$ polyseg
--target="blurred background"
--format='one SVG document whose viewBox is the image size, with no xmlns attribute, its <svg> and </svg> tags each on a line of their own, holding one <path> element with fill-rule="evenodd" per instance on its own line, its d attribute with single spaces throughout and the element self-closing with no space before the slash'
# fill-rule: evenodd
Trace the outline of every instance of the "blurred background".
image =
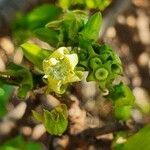
<svg viewBox="0 0 150 150">
<path fill-rule="evenodd" d="M 135 107 L 132 114 L 134 121 L 140 124 L 150 123 L 150 0 L 113 0 L 111 1 L 107 0 L 107 2 L 101 6 L 100 10 L 101 10 L 103 17 L 103 23 L 100 32 L 100 37 L 99 41 L 110 44 L 116 51 L 119 55 L 123 63 L 124 69 L 124 75 L 121 79 L 130 86 L 136 98 Z M 18 64 L 24 62 L 22 52 L 19 47 L 19 46 L 26 38 L 34 27 L 29 26 L 29 31 L 23 19 L 21 19 L 34 9 L 45 4 L 54 4 L 58 5 L 58 1 L 52 0 L 0 0 L 0 71 L 4 71 L 6 63 L 11 60 Z M 71 121 L 75 124 L 70 127 L 70 133 L 76 133 L 81 131 L 86 128 L 85 121 L 91 127 L 102 126 L 111 120 L 109 114 L 112 108 L 111 104 L 103 99 L 99 93 L 95 84 L 82 81 L 82 83 L 77 83 L 73 88 L 73 94 L 69 98 L 74 102 L 71 105 L 70 111 L 78 110 L 75 117 L 81 116 L 80 120 L 74 119 L 74 116 L 70 115 Z M 5 97 L 0 97 L 0 118 L 6 118 L 8 119 L 11 111 L 16 120 L 20 119 L 24 114 L 25 109 L 30 103 L 25 104 L 24 102 L 20 102 L 13 96 L 15 92 L 11 87 L 7 86 L 3 88 L 7 90 Z M 44 140 L 47 135 L 43 135 L 45 131 L 42 125 L 36 125 L 31 122 L 31 118 L 29 118 L 28 123 L 21 123 L 20 125 L 19 131 L 12 132 L 11 135 L 18 133 L 20 133 L 32 139 L 41 141 L 46 144 Z M 13 122 L 5 123 L 1 119 L 0 124 L 0 141 L 2 141 L 3 135 L 1 130 L 6 130 L 6 133 L 10 132 L 11 128 L 15 126 Z M 57 99 L 51 95 L 47 95 L 47 100 L 53 106 L 59 103 Z M 55 143 L 58 143 L 64 145 L 67 143 L 68 137 L 64 135 L 63 139 L 55 139 Z M 44 43 L 36 39 L 32 38 L 30 39 L 38 43 L 39 43 L 44 47 L 49 47 Z M 85 118 L 85 111 L 79 108 L 79 101 L 81 102 L 80 106 L 89 112 L 89 116 Z M 91 6 L 90 13 L 95 12 Z M 112 138 L 112 135 L 108 135 L 107 138 Z M 89 0 L 89 6 L 92 5 Z M 5 137 L 8 138 L 9 134 Z"/>
</svg>

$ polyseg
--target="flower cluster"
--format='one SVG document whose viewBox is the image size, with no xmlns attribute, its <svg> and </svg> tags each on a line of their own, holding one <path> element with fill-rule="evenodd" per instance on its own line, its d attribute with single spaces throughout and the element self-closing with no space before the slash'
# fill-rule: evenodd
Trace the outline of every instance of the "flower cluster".
<svg viewBox="0 0 150 150">
<path fill-rule="evenodd" d="M 81 81 L 83 74 L 83 72 L 81 71 L 76 70 L 75 68 L 78 62 L 78 58 L 77 54 L 70 54 L 69 50 L 63 46 L 52 53 L 48 58 L 44 59 L 43 64 L 43 69 L 45 74 L 43 78 L 44 80 L 48 85 L 48 91 L 55 92 L 59 94 L 63 94 L 65 92 L 68 85 L 68 83 L 77 82 L 77 81 Z"/>
<path fill-rule="evenodd" d="M 86 51 L 81 49 L 79 54 L 80 56 L 80 60 L 79 64 L 85 68 L 85 70 L 88 70 L 89 72 L 87 79 L 87 81 L 94 81 L 98 82 L 100 88 L 103 90 L 107 88 L 110 88 L 111 85 L 113 80 L 117 77 L 122 74 L 122 65 L 120 60 L 116 53 L 112 50 L 112 48 L 106 45 L 102 45 L 94 44 L 93 46 L 86 50 Z"/>
</svg>

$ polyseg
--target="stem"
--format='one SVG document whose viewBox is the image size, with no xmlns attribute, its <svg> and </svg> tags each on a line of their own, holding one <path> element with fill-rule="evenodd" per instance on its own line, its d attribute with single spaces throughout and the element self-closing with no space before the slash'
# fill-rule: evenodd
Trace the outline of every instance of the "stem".
<svg viewBox="0 0 150 150">
<path fill-rule="evenodd" d="M 77 135 L 78 136 L 82 136 L 82 135 L 90 137 L 96 137 L 97 136 L 106 134 L 111 133 L 122 130 L 127 130 L 130 128 L 125 124 L 117 122 L 113 123 L 112 123 L 108 125 L 104 126 L 100 128 L 90 128 L 85 130 Z"/>
</svg>

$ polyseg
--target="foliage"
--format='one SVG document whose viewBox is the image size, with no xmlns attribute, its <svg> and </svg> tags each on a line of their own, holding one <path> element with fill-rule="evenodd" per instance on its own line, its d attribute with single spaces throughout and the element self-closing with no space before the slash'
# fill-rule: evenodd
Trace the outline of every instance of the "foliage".
<svg viewBox="0 0 150 150">
<path fill-rule="evenodd" d="M 150 140 L 150 125 L 147 125 L 144 127 L 135 134 L 129 137 L 125 143 L 121 144 L 114 144 L 114 149 L 119 150 L 132 150 L 134 149 L 139 150 L 143 149 L 144 150 L 149 150 L 150 148 L 150 144 L 149 146 Z"/>
<path fill-rule="evenodd" d="M 44 4 L 34 9 L 27 14 L 18 13 L 16 17 L 16 20 L 12 22 L 12 24 L 13 38 L 14 38 L 17 45 L 22 43 L 22 42 L 26 41 L 28 37 L 34 36 L 33 30 L 44 27 L 47 22 L 48 24 L 48 22 L 56 19 L 60 16 L 62 12 L 61 8 L 57 7 L 53 5 L 48 4 Z"/>
<path fill-rule="evenodd" d="M 81 81 L 83 74 L 83 72 L 81 71 L 75 70 L 75 68 L 78 62 L 78 58 L 77 54 L 70 54 L 68 49 L 64 47 L 61 47 L 52 53 L 49 58 L 45 59 L 44 58 L 43 65 L 43 69 L 45 74 L 43 78 L 44 80 L 48 85 L 48 92 L 54 91 L 55 92 L 59 94 L 63 94 L 66 90 L 68 84 L 74 82 Z"/>
<path fill-rule="evenodd" d="M 111 99 L 112 99 L 114 106 L 114 113 L 116 117 L 116 118 L 124 120 L 126 120 L 130 118 L 132 110 L 132 106 L 133 108 L 135 98 L 128 86 L 124 85 L 125 84 L 121 83 L 117 85 L 116 85 L 111 89 L 109 95 L 107 96 Z"/>
<path fill-rule="evenodd" d="M 98 9 L 103 10 L 109 5 L 111 1 L 109 0 L 59 0 L 59 3 L 58 4 L 64 9 L 71 9 L 75 7 L 75 8 L 90 9 Z"/>
<path fill-rule="evenodd" d="M 18 136 L 12 139 L 7 142 L 6 142 L 1 146 L 0 147 L 1 150 L 31 150 L 35 149 L 37 150 L 41 150 L 43 149 L 41 144 L 39 143 L 34 142 L 30 141 L 25 141 L 22 136 Z"/>
<path fill-rule="evenodd" d="M 25 100 L 28 93 L 41 85 L 47 88 L 46 92 L 44 94 L 50 93 L 57 94 L 57 96 L 63 96 L 67 91 L 71 85 L 82 80 L 84 73 L 88 71 L 87 82 L 95 81 L 98 85 L 101 92 L 107 90 L 109 94 L 104 98 L 110 99 L 112 102 L 116 119 L 123 121 L 127 121 L 131 116 L 135 98 L 128 86 L 121 82 L 116 85 L 114 81 L 123 74 L 123 67 L 120 58 L 112 47 L 106 44 L 99 44 L 99 33 L 102 22 L 102 14 L 98 11 L 95 13 L 90 15 L 86 9 L 103 9 L 109 4 L 109 0 L 96 1 L 98 0 L 76 1 L 61 0 L 57 4 L 63 8 L 47 4 L 39 7 L 30 12 L 29 14 L 20 16 L 13 25 L 14 36 L 18 44 L 21 44 L 21 46 L 24 56 L 28 62 L 33 65 L 32 71 L 28 65 L 18 65 L 13 63 L 9 63 L 5 71 L 0 73 L 0 80 L 4 85 L 8 84 L 9 85 L 18 86 L 18 97 Z M 43 124 L 47 132 L 52 135 L 62 135 L 67 130 L 68 122 L 68 113 L 67 106 L 62 103 L 50 111 L 45 109 L 43 111 L 43 115 L 33 110 L 33 115 L 35 119 Z M 31 37 L 35 37 L 50 45 L 50 49 L 43 49 L 37 44 L 27 41 Z M 39 149 L 33 144 L 25 141 L 20 137 L 16 139 L 20 149 L 24 145 L 29 145 L 29 148 L 25 146 L 25 148 L 30 150 L 30 146 L 34 149 Z M 0 96 L 4 96 L 6 91 L 5 91 L 3 86 L 0 90 Z M 84 10 L 73 10 L 78 6 L 82 6 Z M 35 74 L 40 76 L 40 80 L 35 80 Z M 5 105 L 8 98 L 4 98 L 4 106 Z M 3 147 L 10 146 L 14 146 L 8 143 Z M 125 143 L 124 147 L 126 147 Z"/>
<path fill-rule="evenodd" d="M 84 67 L 85 69 L 85 70 L 89 71 L 88 78 L 87 76 L 87 81 L 94 81 L 98 82 L 100 88 L 103 90 L 107 88 L 110 88 L 112 84 L 112 81 L 117 77 L 122 74 L 122 65 L 120 60 L 116 53 L 114 52 L 110 46 L 97 44 L 94 43 L 94 44 L 85 51 L 86 50 L 81 51 L 81 52 L 79 55 L 81 62 L 80 60 L 79 65 Z"/>
<path fill-rule="evenodd" d="M 121 84 L 112 86 L 113 81 L 122 74 L 123 71 L 121 61 L 113 49 L 109 46 L 104 44 L 102 45 L 96 42 L 99 36 L 99 32 L 102 20 L 101 14 L 98 12 L 94 14 L 88 19 L 86 12 L 78 10 L 73 10 L 63 14 L 59 20 L 55 20 L 50 22 L 43 28 L 37 29 L 35 32 L 40 39 L 44 41 L 49 43 L 54 51 L 41 49 L 40 47 L 34 44 L 25 43 L 21 45 L 25 57 L 38 68 L 41 69 L 39 73 L 43 74 L 43 81 L 48 85 L 47 92 L 54 92 L 57 94 L 62 94 L 66 92 L 68 85 L 74 82 L 81 81 L 83 75 L 83 71 L 89 71 L 87 81 L 96 81 L 98 84 L 101 90 L 106 90 L 106 89 L 110 91 L 109 97 L 114 101 L 114 115 L 120 120 L 127 120 L 131 117 L 131 113 L 134 101 L 134 97 L 132 93 L 129 88 L 125 85 Z M 66 47 L 71 47 L 70 50 Z M 48 32 L 49 34 L 45 33 Z"/>
<path fill-rule="evenodd" d="M 7 108 L 7 104 L 9 100 L 9 96 L 10 97 L 13 90 L 13 87 L 9 85 L 4 84 L 0 82 L 0 88 L 1 86 L 0 91 L 0 118 L 1 118 L 5 115 L 7 111 L 6 106 Z"/>
<path fill-rule="evenodd" d="M 0 72 L 0 81 L 6 84 L 15 85 L 19 86 L 18 92 L 18 96 L 21 98 L 25 98 L 27 94 L 27 92 L 31 90 L 33 87 L 33 81 L 32 76 L 29 70 L 26 68 L 22 66 L 14 64 L 15 63 L 9 63 L 7 66 L 6 71 L 2 72 Z"/>
<path fill-rule="evenodd" d="M 44 125 L 46 129 L 50 134 L 55 135 L 60 135 L 58 136 L 62 135 L 62 134 L 67 128 L 68 122 L 67 118 L 68 114 L 67 112 L 67 108 L 65 104 L 63 104 L 56 106 L 53 110 L 49 111 L 48 110 L 44 110 L 44 114 L 42 115 L 36 112 L 37 111 L 32 111 L 33 113 L 34 118 L 38 121 L 42 122 Z"/>
<path fill-rule="evenodd" d="M 43 70 L 42 63 L 45 58 L 49 57 L 49 56 L 51 53 L 51 51 L 44 49 L 43 49 L 36 45 L 31 43 L 25 43 L 21 45 L 22 51 L 23 49 L 24 56 L 38 68 L 38 69 Z"/>
</svg>

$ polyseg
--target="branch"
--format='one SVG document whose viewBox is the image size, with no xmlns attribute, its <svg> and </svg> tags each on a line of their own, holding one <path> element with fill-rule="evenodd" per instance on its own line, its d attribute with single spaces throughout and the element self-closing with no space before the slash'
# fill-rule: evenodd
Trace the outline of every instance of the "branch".
<svg viewBox="0 0 150 150">
<path fill-rule="evenodd" d="M 79 137 L 83 137 L 83 134 L 86 138 L 87 136 L 89 137 L 93 137 L 93 138 L 97 136 L 106 134 L 111 133 L 118 131 L 124 130 L 128 130 L 129 128 L 126 124 L 117 122 L 113 123 L 112 123 L 103 127 L 99 128 L 90 128 L 85 130 L 77 135 Z"/>
<path fill-rule="evenodd" d="M 103 150 L 103 148 L 106 149 L 109 147 L 110 147 L 112 140 L 106 139 L 96 139 L 96 137 L 102 135 L 115 132 L 123 130 L 128 130 L 129 128 L 126 124 L 117 122 L 113 123 L 112 123 L 108 125 L 104 126 L 100 128 L 93 128 L 87 129 L 76 135 L 70 135 L 70 138 L 69 143 L 67 147 L 67 149 L 71 149 L 74 150 L 79 147 L 84 149 L 88 149 L 89 145 L 91 145 L 91 144 L 95 146 L 101 147 Z"/>
</svg>

